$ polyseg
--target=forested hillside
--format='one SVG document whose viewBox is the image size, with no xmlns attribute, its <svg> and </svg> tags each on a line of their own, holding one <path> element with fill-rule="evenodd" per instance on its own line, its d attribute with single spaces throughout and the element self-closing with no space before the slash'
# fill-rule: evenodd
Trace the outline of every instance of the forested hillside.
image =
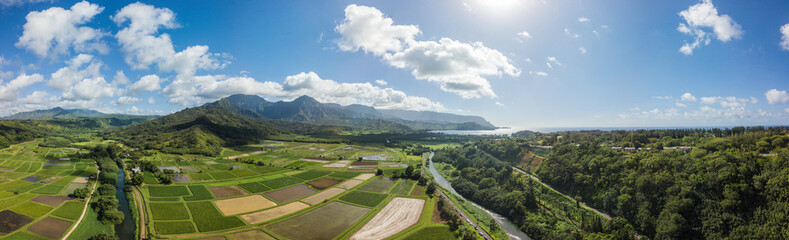
<svg viewBox="0 0 789 240">
<path fill-rule="evenodd" d="M 595 132 L 566 132 L 543 137 L 562 137 L 553 147 L 553 151 L 542 163 L 537 173 L 543 181 L 567 193 L 577 196 L 591 206 L 625 218 L 642 234 L 655 239 L 789 239 L 789 158 L 789 137 L 785 128 L 767 128 L 744 128 L 701 130 L 674 130 Z M 611 147 L 642 147 L 642 151 L 614 151 Z M 677 146 L 693 147 L 687 152 L 680 150 L 657 150 Z"/>
</svg>

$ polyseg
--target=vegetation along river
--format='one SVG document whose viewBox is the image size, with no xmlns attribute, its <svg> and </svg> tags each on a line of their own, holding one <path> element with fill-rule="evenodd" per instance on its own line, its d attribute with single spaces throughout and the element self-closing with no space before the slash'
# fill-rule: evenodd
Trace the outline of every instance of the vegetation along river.
<svg viewBox="0 0 789 240">
<path fill-rule="evenodd" d="M 130 240 L 134 239 L 136 230 L 135 222 L 132 218 L 132 214 L 130 210 L 129 202 L 127 198 L 126 193 L 124 190 L 125 186 L 125 174 L 122 166 L 121 169 L 118 173 L 116 181 L 117 185 L 116 197 L 119 201 L 118 206 L 119 210 L 125 215 L 123 222 L 121 224 L 115 225 L 115 232 L 118 237 L 122 240 Z"/>
</svg>

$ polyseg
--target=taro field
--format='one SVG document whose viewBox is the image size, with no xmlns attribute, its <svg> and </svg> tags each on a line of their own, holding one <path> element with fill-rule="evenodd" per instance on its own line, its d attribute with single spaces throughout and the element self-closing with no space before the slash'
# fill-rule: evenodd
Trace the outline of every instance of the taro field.
<svg viewBox="0 0 789 240">
<path fill-rule="evenodd" d="M 416 167 L 417 161 L 408 158 L 398 150 L 383 147 L 340 144 L 323 144 L 265 141 L 259 144 L 226 149 L 217 157 L 155 153 L 142 158 L 162 170 L 171 169 L 175 181 L 171 184 L 160 184 L 153 173 L 143 172 L 145 183 L 139 190 L 144 199 L 146 226 L 149 238 L 172 239 L 401 239 L 444 226 L 434 215 L 435 200 L 424 194 L 424 187 L 417 185 L 415 181 L 374 175 L 377 169 L 403 169 L 409 165 Z"/>
</svg>

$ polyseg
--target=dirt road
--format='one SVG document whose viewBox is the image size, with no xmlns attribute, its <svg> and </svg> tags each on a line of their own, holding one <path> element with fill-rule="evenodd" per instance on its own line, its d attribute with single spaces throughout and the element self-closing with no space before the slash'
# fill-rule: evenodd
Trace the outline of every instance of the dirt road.
<svg viewBox="0 0 789 240">
<path fill-rule="evenodd" d="M 540 181 L 540 179 L 535 176 L 524 171 L 516 167 L 512 167 L 513 169 L 514 170 L 528 176 L 544 186 L 557 192 L 565 197 L 569 199 L 575 199 L 561 192 L 554 189 L 548 185 Z M 589 209 L 608 220 L 612 219 L 609 215 L 602 212 L 598 210 L 588 206 L 584 203 L 582 201 L 580 204 Z"/>
<path fill-rule="evenodd" d="M 140 192 L 139 188 L 135 186 L 132 191 L 134 198 L 135 203 L 138 211 L 138 216 L 139 220 L 138 224 L 139 234 L 138 239 L 142 240 L 143 239 L 147 239 L 146 226 L 146 220 L 147 218 L 145 208 L 144 200 Z"/>
<path fill-rule="evenodd" d="M 461 211 L 459 207 L 455 205 L 455 203 L 449 199 L 447 195 L 442 191 L 438 189 L 436 189 L 436 193 L 437 191 L 444 199 L 446 203 L 448 203 L 456 210 L 463 220 L 470 224 L 485 240 L 493 240 L 493 239 L 484 229 L 480 227 L 475 223 L 462 211 Z"/>
<path fill-rule="evenodd" d="M 86 213 L 93 194 L 96 188 L 98 181 L 100 170 L 98 170 L 96 176 L 96 181 L 95 181 L 88 198 L 87 198 L 81 215 L 70 230 L 60 239 L 64 240 L 68 238 L 79 225 L 84 218 Z"/>
</svg>

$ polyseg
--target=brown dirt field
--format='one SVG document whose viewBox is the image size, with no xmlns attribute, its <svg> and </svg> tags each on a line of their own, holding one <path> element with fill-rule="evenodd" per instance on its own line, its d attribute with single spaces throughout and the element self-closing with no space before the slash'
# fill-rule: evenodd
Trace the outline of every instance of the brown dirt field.
<svg viewBox="0 0 789 240">
<path fill-rule="evenodd" d="M 5 210 L 0 213 L 0 233 L 6 234 L 14 231 L 30 223 L 33 219 L 18 213 L 9 210 Z"/>
<path fill-rule="evenodd" d="M 310 181 L 306 183 L 315 189 L 319 190 L 323 190 L 330 187 L 335 185 L 345 180 L 331 177 L 323 177 L 318 179 Z"/>
<path fill-rule="evenodd" d="M 329 189 L 304 199 L 301 201 L 312 205 L 314 205 L 322 202 L 325 200 L 335 196 L 345 191 L 343 189 L 335 188 L 331 188 Z"/>
<path fill-rule="evenodd" d="M 337 162 L 325 165 L 322 167 L 327 167 L 342 168 L 346 167 L 349 165 L 351 161 L 349 160 L 339 160 L 341 161 L 337 161 Z"/>
<path fill-rule="evenodd" d="M 260 195 L 252 195 L 250 196 L 230 199 L 214 200 L 215 204 L 223 214 L 227 216 L 242 213 L 260 210 L 278 205 L 271 201 Z"/>
<path fill-rule="evenodd" d="M 441 213 L 438 207 L 438 201 L 435 201 L 434 203 L 433 212 L 431 218 L 431 224 L 445 224 L 448 222 L 447 219 L 442 218 L 440 214 L 442 214 Z"/>
<path fill-rule="evenodd" d="M 256 224 L 284 216 L 303 209 L 309 207 L 309 205 L 299 202 L 294 202 L 289 204 L 277 207 L 259 212 L 243 215 L 240 217 L 251 224 Z"/>
<path fill-rule="evenodd" d="M 217 236 L 213 237 L 204 238 L 194 239 L 189 239 L 192 240 L 228 240 L 225 237 L 221 236 Z"/>
<path fill-rule="evenodd" d="M 414 187 L 409 195 L 414 196 L 427 196 L 426 192 L 426 188 L 417 184 Z"/>
<path fill-rule="evenodd" d="M 374 169 L 349 169 L 346 171 L 353 172 L 376 172 L 376 171 L 375 167 Z"/>
<path fill-rule="evenodd" d="M 359 175 L 354 178 L 355 180 L 359 180 L 363 181 L 373 177 L 374 176 L 376 175 L 373 174 L 363 174 Z"/>
<path fill-rule="evenodd" d="M 371 162 L 359 161 L 355 161 L 351 163 L 351 166 L 355 166 L 372 165 L 378 165 L 378 162 Z"/>
<path fill-rule="evenodd" d="M 78 177 L 74 179 L 71 183 L 79 183 L 84 184 L 88 183 L 88 181 L 86 177 Z"/>
<path fill-rule="evenodd" d="M 72 200 L 73 198 L 68 197 L 64 196 L 49 196 L 41 195 L 31 200 L 35 202 L 51 206 L 58 206 L 63 202 L 68 200 Z"/>
<path fill-rule="evenodd" d="M 353 180 L 349 180 L 337 186 L 337 188 L 346 189 L 346 190 L 351 188 L 357 185 L 358 185 L 364 181 L 360 180 L 352 179 Z"/>
<path fill-rule="evenodd" d="M 374 240 L 377 239 L 384 239 L 400 232 L 417 223 L 423 210 L 425 203 L 425 199 L 416 199 L 395 197 L 386 206 L 359 230 L 349 238 L 353 240 L 368 239 Z"/>
<path fill-rule="evenodd" d="M 250 231 L 235 233 L 229 235 L 231 239 L 236 240 L 256 240 L 260 239 L 267 240 L 276 240 L 276 238 L 272 237 L 261 230 L 253 230 L 251 231 Z"/>
<path fill-rule="evenodd" d="M 316 192 L 315 190 L 309 189 L 307 185 L 303 184 L 299 184 L 294 186 L 274 191 L 265 193 L 263 194 L 270 198 L 275 200 L 280 203 L 289 202 Z"/>
<path fill-rule="evenodd" d="M 48 217 L 37 222 L 29 227 L 28 231 L 47 237 L 56 239 L 61 237 L 71 225 L 73 223 L 68 221 L 58 219 L 56 218 Z"/>
<path fill-rule="evenodd" d="M 249 194 L 249 193 L 235 186 L 225 186 L 221 187 L 217 187 L 209 188 L 209 189 L 213 195 L 217 198 L 223 198 L 237 196 L 245 195 Z"/>
</svg>

